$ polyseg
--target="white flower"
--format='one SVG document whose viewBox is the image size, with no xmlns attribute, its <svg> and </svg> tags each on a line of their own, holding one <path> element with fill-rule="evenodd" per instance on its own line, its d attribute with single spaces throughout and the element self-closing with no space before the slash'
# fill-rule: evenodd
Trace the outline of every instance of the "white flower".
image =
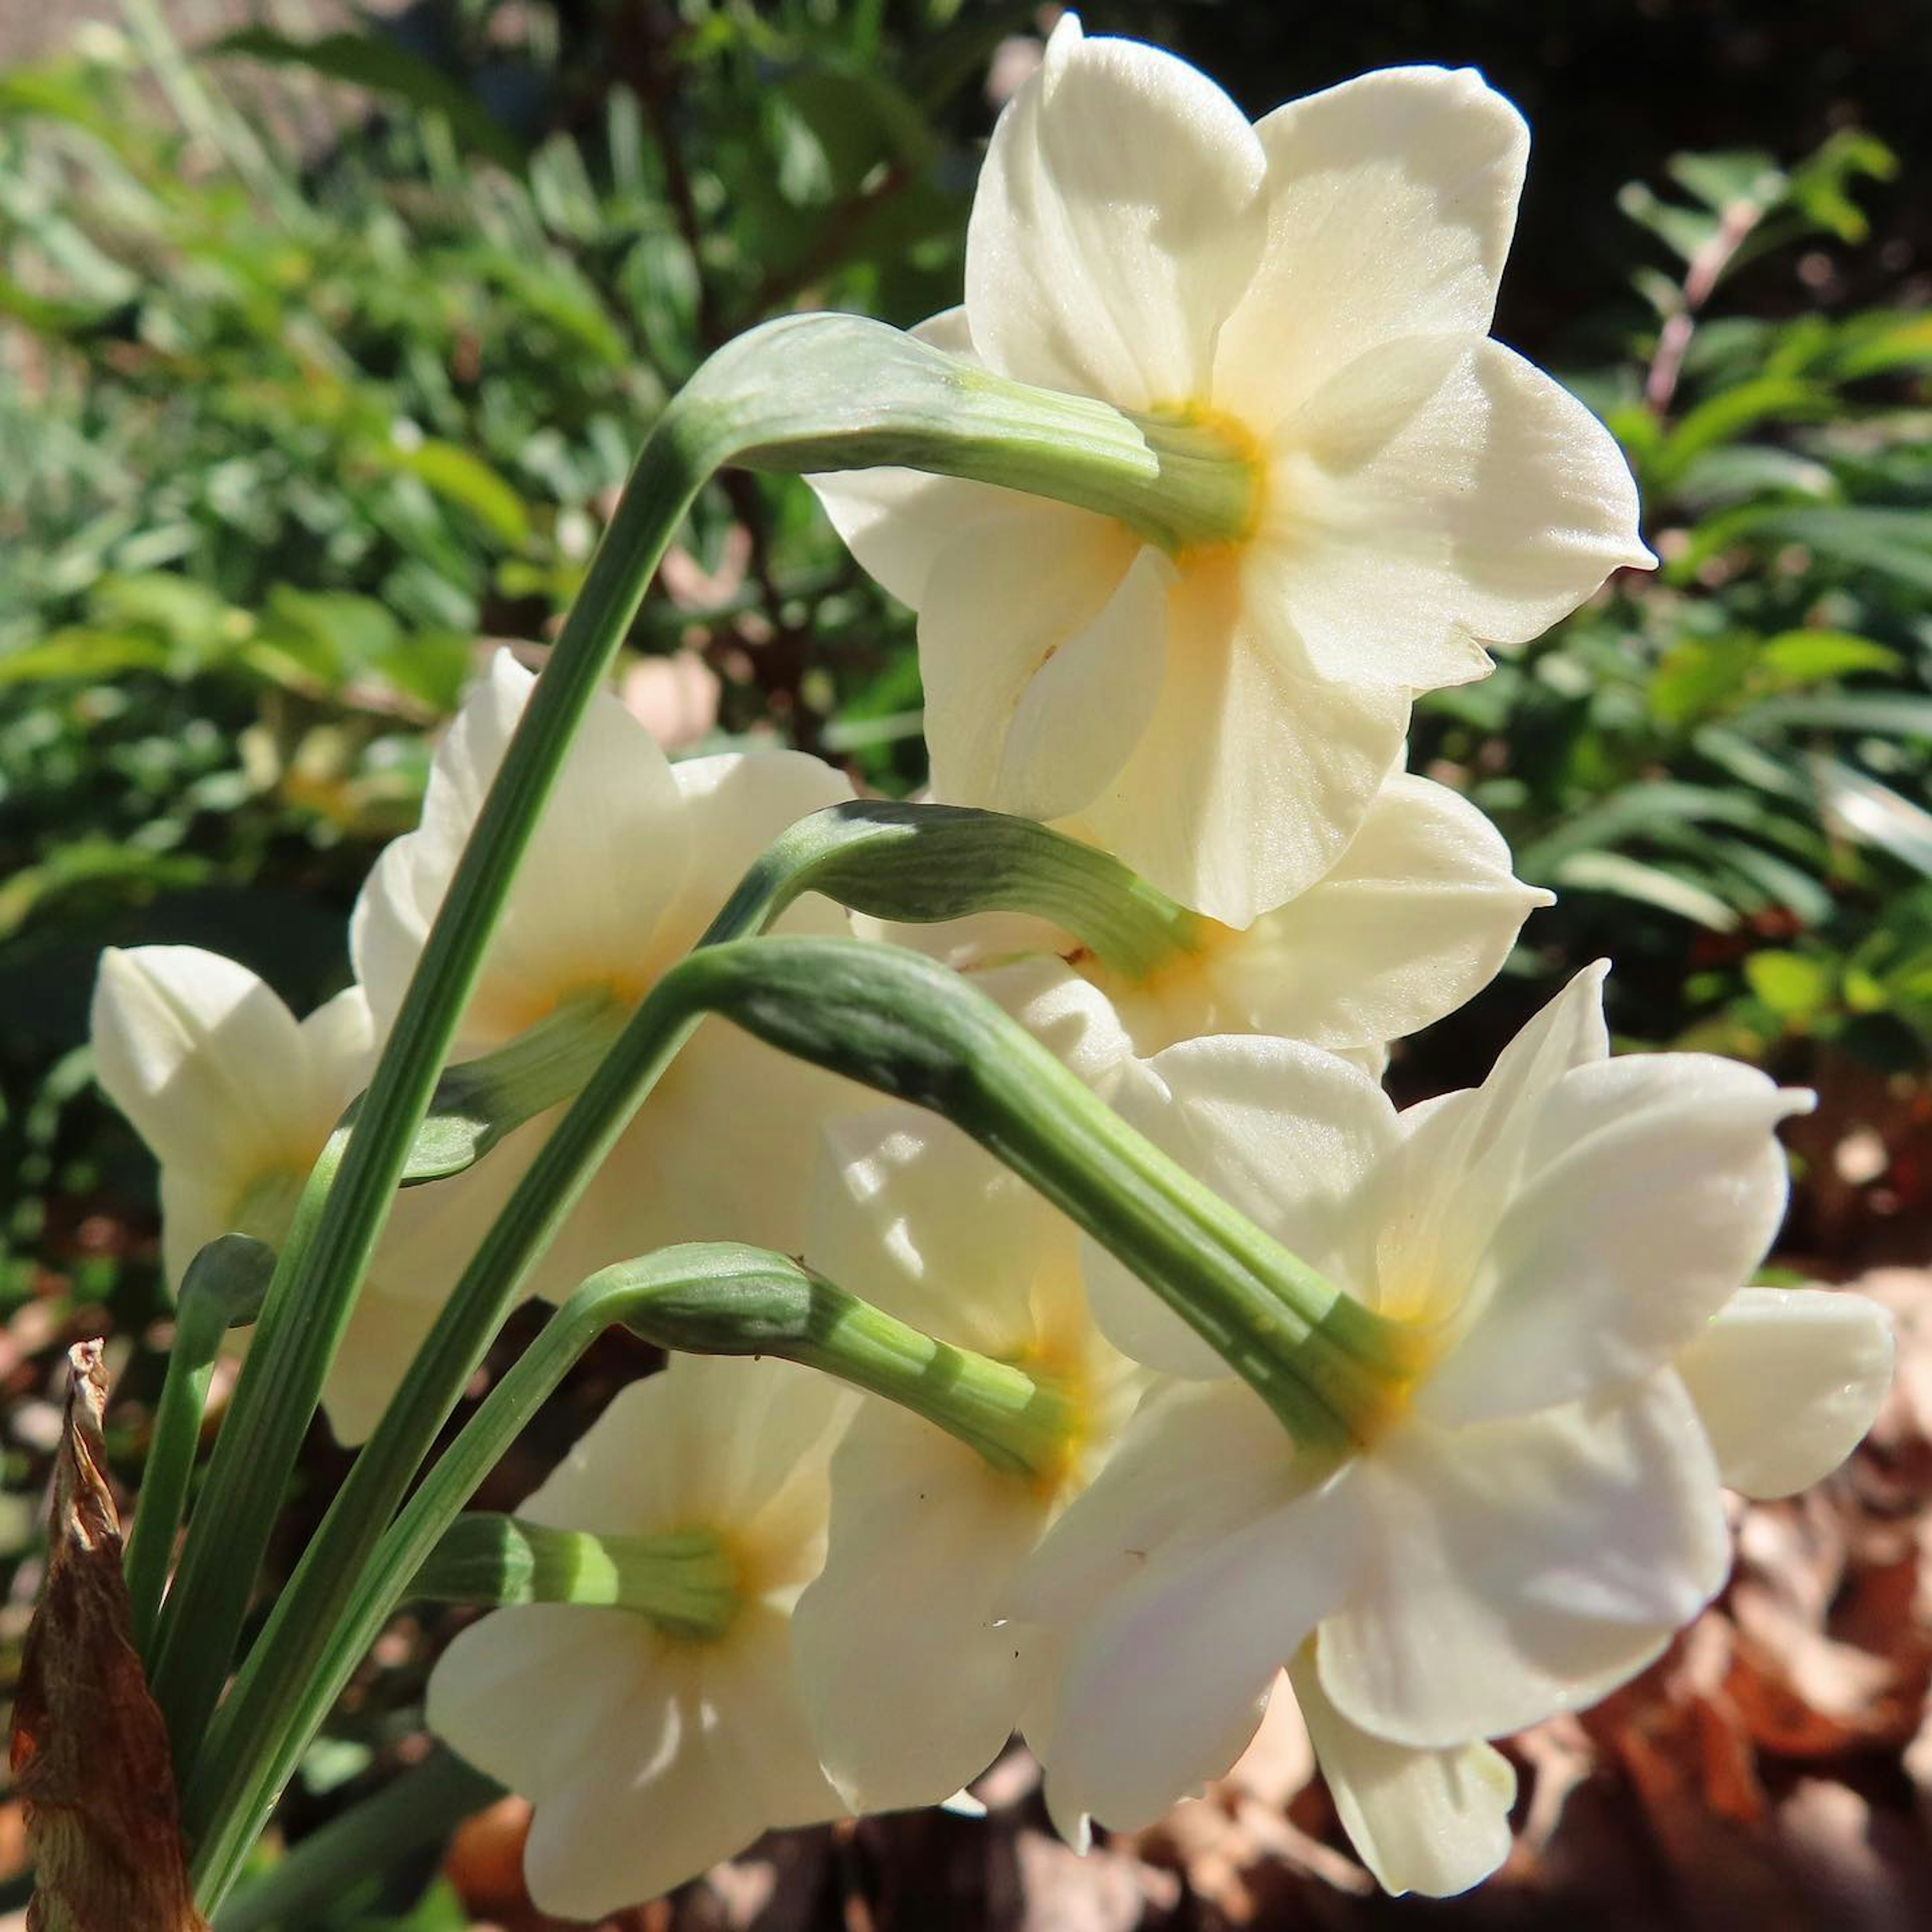
<svg viewBox="0 0 1932 1932">
<path fill-rule="evenodd" d="M 1048 820 L 1079 814 L 1105 845 L 1175 898 L 1239 928 L 1334 866 L 1396 758 L 1413 694 L 1484 675 L 1486 644 L 1532 639 L 1588 597 L 1616 567 L 1647 566 L 1630 476 L 1608 433 L 1556 384 L 1487 336 L 1528 151 L 1521 118 L 1474 74 L 1414 68 L 1372 74 L 1249 122 L 1218 87 L 1178 58 L 1128 40 L 1085 38 L 1069 15 L 996 128 L 969 224 L 964 306 L 923 326 L 927 340 L 1001 374 L 1199 430 L 1249 470 L 1257 505 L 1245 536 L 1166 555 L 1107 517 L 976 483 L 886 470 L 817 479 L 830 512 L 865 567 L 919 612 L 928 737 L 939 795 Z"/>
<path fill-rule="evenodd" d="M 910 1108 L 892 1107 L 830 1126 L 807 1259 L 840 1286 L 944 1341 L 1011 1363 L 1051 1383 L 1071 1413 L 1048 1465 L 1028 1474 L 995 1468 L 976 1450 L 919 1417 L 878 1399 L 866 1401 L 833 1459 L 830 1551 L 823 1574 L 801 1600 L 795 1624 L 805 1699 L 823 1762 L 855 1810 L 890 1810 L 942 1801 L 986 1768 L 1035 1701 L 1042 1666 L 1026 1630 L 1000 1622 L 1012 1576 L 1060 1511 L 1096 1470 L 1148 1379 L 1103 1342 L 1089 1321 L 1079 1278 L 1078 1232 L 1064 1216 L 956 1130 Z"/>
<path fill-rule="evenodd" d="M 298 1023 L 274 992 L 238 962 L 192 946 L 153 946 L 104 953 L 90 1018 L 96 1072 L 102 1087 L 140 1132 L 160 1164 L 164 1274 L 176 1290 L 198 1250 L 224 1232 L 242 1232 L 280 1250 L 310 1171 L 349 1102 L 366 1085 L 376 1047 L 372 1017 L 361 988 L 346 990 Z M 352 1444 L 367 1435 L 399 1381 L 466 1253 L 449 1238 L 454 1230 L 488 1218 L 499 1186 L 478 1172 L 400 1198 L 325 1387 L 323 1400 L 338 1437 Z"/>
<path fill-rule="evenodd" d="M 544 1912 L 587 1920 L 652 1899 L 741 1850 L 766 1829 L 802 1826 L 839 1816 L 844 1808 L 818 1766 L 800 1707 L 791 1646 L 791 1606 L 824 1556 L 827 1462 L 851 1400 L 826 1376 L 787 1364 L 678 1357 L 664 1372 L 626 1388 L 518 1514 L 544 1526 L 620 1536 L 711 1531 L 731 1554 L 742 1594 L 735 1617 L 716 1638 L 661 1628 L 632 1610 L 551 1603 L 499 1610 L 459 1634 L 431 1673 L 427 1706 L 430 1726 L 464 1757 L 533 1802 L 524 1872 L 532 1898 Z"/>
<path fill-rule="evenodd" d="M 778 749 L 668 763 L 644 727 L 612 698 L 600 698 L 584 720 L 517 876 L 458 1036 L 459 1060 L 502 1045 L 572 1000 L 604 996 L 628 1010 L 687 952 L 751 862 L 797 818 L 851 795 L 844 779 L 818 760 Z M 614 1149 L 532 1283 L 533 1291 L 560 1298 L 596 1268 L 679 1240 L 730 1238 L 794 1251 L 802 1241 L 818 1119 L 860 1099 L 856 1090 L 712 1020 L 687 1044 Z M 363 891 L 352 923 L 352 956 L 379 1021 L 391 1020 L 534 680 L 506 652 L 499 653 L 438 747 L 419 828 L 386 849 Z M 793 909 L 784 930 L 844 932 L 844 916 L 818 899 Z M 546 1116 L 523 1127 L 482 1165 L 526 1160 L 554 1120 Z"/>
<path fill-rule="evenodd" d="M 1105 964 L 1072 935 L 1016 915 L 989 914 L 929 928 L 891 927 L 891 938 L 942 956 L 1037 1034 L 1049 1032 L 1064 1002 L 1055 975 L 1040 970 L 1040 956 L 1055 956 L 1108 997 L 1120 1024 L 1116 1050 L 1144 1058 L 1183 1040 L 1215 1034 L 1262 1034 L 1297 1039 L 1339 1052 L 1378 1058 L 1383 1047 L 1454 1012 L 1496 976 L 1530 911 L 1551 898 L 1514 878 L 1504 840 L 1478 809 L 1447 787 L 1401 772 L 1387 779 L 1336 866 L 1304 891 L 1239 930 L 1203 917 L 1198 942 L 1138 976 Z M 1104 1091 L 1106 1071 L 1089 1052 L 1081 1065 Z"/>
<path fill-rule="evenodd" d="M 1270 1412 L 1193 1336 L 1096 1250 L 1086 1269 L 1097 1318 L 1130 1353 L 1172 1371 L 1225 1377 L 1150 1399 L 1106 1468 L 1042 1546 L 1016 1598 L 1016 1612 L 1048 1624 L 1070 1644 L 1048 1755 L 1048 1792 L 1058 1813 L 1133 1828 L 1232 1761 L 1275 1671 L 1318 1631 L 1316 1683 L 1341 1720 L 1393 1745 L 1451 1753 L 1597 1698 L 1642 1666 L 1719 1588 L 1729 1561 L 1720 1480 L 1788 1486 L 1823 1474 L 1870 1421 L 1889 1374 L 1890 1344 L 1882 1312 L 1856 1298 L 1738 1294 L 1779 1224 L 1786 1184 L 1776 1122 L 1807 1103 L 1750 1070 L 1698 1054 L 1608 1058 L 1597 973 L 1582 974 L 1507 1048 L 1485 1084 L 1395 1114 L 1374 1084 L 1337 1060 L 1290 1042 L 1240 1038 L 1193 1042 L 1156 1056 L 1118 1096 L 1122 1114 L 1408 1338 L 1414 1365 L 1349 1423 L 1346 1450 L 1295 1454 Z"/>
</svg>

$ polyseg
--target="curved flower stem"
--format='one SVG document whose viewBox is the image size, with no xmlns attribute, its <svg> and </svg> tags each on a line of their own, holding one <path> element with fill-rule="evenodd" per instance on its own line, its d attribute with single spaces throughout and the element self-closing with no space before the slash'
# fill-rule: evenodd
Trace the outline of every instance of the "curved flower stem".
<svg viewBox="0 0 1932 1932">
<path fill-rule="evenodd" d="M 1202 942 L 1205 922 L 1107 854 L 1034 821 L 984 809 L 856 800 L 811 813 L 784 832 L 748 871 L 698 944 L 706 946 L 765 932 L 800 897 L 817 892 L 857 911 L 904 923 L 935 923 L 994 910 L 1030 914 L 1070 933 L 1108 967 L 1138 979 Z M 452 1066 L 444 1075 L 411 1149 L 403 1178 L 406 1184 L 446 1178 L 473 1165 L 520 1124 L 574 1094 L 622 1024 L 621 1010 L 607 1002 L 560 1010 L 494 1052 Z"/>
<path fill-rule="evenodd" d="M 668 408 L 646 442 L 578 596 L 514 735 L 430 933 L 368 1093 L 317 1160 L 297 1209 L 220 1438 L 160 1628 L 153 1683 L 181 1770 L 191 1771 L 232 1659 L 279 1504 L 429 1102 L 521 858 L 584 713 L 597 694 L 669 540 L 706 478 L 728 460 L 781 471 L 908 466 L 1049 495 L 1119 519 L 1168 547 L 1214 537 L 1231 514 L 1216 460 L 1159 424 L 1143 424 L 1093 400 L 1031 388 L 970 368 L 881 325 L 842 316 L 793 316 L 756 329 L 714 355 Z"/>
</svg>

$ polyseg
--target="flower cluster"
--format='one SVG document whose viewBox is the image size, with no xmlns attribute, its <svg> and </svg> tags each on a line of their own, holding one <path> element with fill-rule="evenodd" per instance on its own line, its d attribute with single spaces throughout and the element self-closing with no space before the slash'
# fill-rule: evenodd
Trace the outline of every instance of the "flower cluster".
<svg viewBox="0 0 1932 1932">
<path fill-rule="evenodd" d="M 1083 36 L 1070 16 L 998 124 L 971 220 L 964 304 L 920 332 L 960 367 L 1108 404 L 1145 426 L 1173 510 L 1145 526 L 986 482 L 884 469 L 818 478 L 820 495 L 862 564 L 917 610 L 935 798 L 1040 821 L 1124 862 L 1174 907 L 1169 944 L 1135 960 L 1103 958 L 1067 922 L 997 912 L 927 928 L 859 922 L 877 943 L 923 949 L 992 996 L 1124 1121 L 1333 1291 L 1330 1313 L 1280 1348 L 1305 1396 L 1288 1415 L 1123 1261 L 965 1135 L 707 1018 L 608 1156 L 527 1287 L 555 1300 L 601 1266 L 674 1241 L 749 1239 L 804 1260 L 880 1324 L 858 1396 L 806 1366 L 688 1358 L 620 1396 L 519 1516 L 595 1545 L 601 1594 L 517 1602 L 463 1631 L 436 1668 L 428 1720 L 460 1754 L 535 1802 L 527 1874 L 542 1907 L 589 1918 L 667 1888 L 770 1827 L 948 1799 L 1023 1731 L 1064 1832 L 1141 1827 L 1230 1767 L 1275 1697 L 1298 1705 L 1351 1839 L 1384 1886 L 1442 1894 L 1476 1882 L 1507 1851 L 1514 1774 L 1492 1742 L 1628 1680 L 1712 1599 L 1730 1559 L 1721 1492 L 1784 1493 L 1828 1472 L 1869 1424 L 1891 1367 L 1883 1317 L 1856 1297 L 1748 1286 L 1780 1222 L 1787 1181 L 1776 1127 L 1808 1099 L 1706 1054 L 1610 1055 L 1598 971 L 1577 977 L 1504 1050 L 1482 1085 L 1397 1112 L 1378 1084 L 1388 1044 L 1458 1010 L 1496 975 L 1536 905 L 1496 830 L 1457 794 L 1402 768 L 1415 695 L 1484 675 L 1489 646 L 1529 639 L 1647 555 L 1629 472 L 1601 425 L 1487 332 L 1527 154 L 1520 118 L 1474 74 L 1416 68 L 1370 75 L 1250 123 L 1208 80 L 1148 46 Z M 500 655 L 438 749 L 420 826 L 382 856 L 353 919 L 354 987 L 302 1023 L 241 967 L 182 948 L 110 955 L 96 998 L 98 1071 L 161 1160 L 170 1271 L 225 1229 L 281 1241 L 308 1175 L 388 1032 L 532 680 Z M 698 940 L 732 882 L 794 820 L 850 795 L 829 766 L 777 750 L 670 762 L 609 698 L 594 707 L 539 823 L 459 1029 L 460 1059 L 604 1042 Z M 400 1198 L 326 1394 L 339 1432 L 367 1433 L 452 1285 L 464 1244 L 530 1166 L 557 1107 L 548 1088 L 483 1161 Z M 791 931 L 850 932 L 844 910 L 807 897 L 783 915 Z"/>
</svg>

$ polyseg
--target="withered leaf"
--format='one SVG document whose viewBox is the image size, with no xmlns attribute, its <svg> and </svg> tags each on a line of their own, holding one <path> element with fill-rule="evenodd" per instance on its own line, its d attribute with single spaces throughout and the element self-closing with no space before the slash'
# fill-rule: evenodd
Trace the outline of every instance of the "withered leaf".
<svg viewBox="0 0 1932 1932">
<path fill-rule="evenodd" d="M 53 1484 L 50 1552 L 44 1593 L 25 1644 L 11 1744 L 12 1768 L 26 1808 L 38 1887 L 27 1915 L 28 1932 L 208 1932 L 194 1905 L 184 1854 L 169 1742 L 132 1640 L 118 1519 L 106 1478 L 100 1425 L 107 1385 L 98 1340 L 70 1350 L 70 1393 Z"/>
</svg>

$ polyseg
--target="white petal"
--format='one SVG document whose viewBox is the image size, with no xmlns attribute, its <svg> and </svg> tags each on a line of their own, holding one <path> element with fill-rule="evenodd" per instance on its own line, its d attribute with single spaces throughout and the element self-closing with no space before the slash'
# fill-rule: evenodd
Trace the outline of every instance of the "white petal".
<svg viewBox="0 0 1932 1932">
<path fill-rule="evenodd" d="M 1166 676 L 1151 718 L 1131 758 L 1081 814 L 1094 838 L 1169 895 L 1228 925 L 1241 928 L 1311 884 L 1337 863 L 1399 756 L 1410 710 L 1406 692 L 1324 683 L 1311 676 L 1277 607 L 1252 602 L 1243 571 L 1223 563 L 1190 564 L 1169 596 Z"/>
<path fill-rule="evenodd" d="M 521 863 L 463 1028 L 467 1045 L 493 1045 L 516 1034 L 573 993 L 601 987 L 634 998 L 668 963 L 658 925 L 686 879 L 690 847 L 683 800 L 662 752 L 645 728 L 614 698 L 600 694 L 589 709 Z M 390 847 L 364 887 L 352 922 L 352 952 L 380 1025 L 393 1018 L 425 935 L 535 681 L 504 652 L 464 706 L 436 754 L 420 829 Z"/>
<path fill-rule="evenodd" d="M 384 1292 L 374 1282 L 366 1282 L 358 1295 L 346 1330 L 325 1383 L 321 1401 L 337 1442 L 350 1448 L 364 1442 L 392 1400 L 441 1308 L 436 1298 Z"/>
<path fill-rule="evenodd" d="M 1478 335 L 1412 337 L 1370 350 L 1344 368 L 1276 430 L 1269 504 L 1250 568 L 1273 586 L 1316 674 L 1340 682 L 1388 682 L 1417 690 L 1466 682 L 1487 669 L 1483 643 L 1527 641 L 1578 606 L 1619 566 L 1647 566 L 1654 560 L 1640 538 L 1636 488 L 1626 460 L 1606 428 L 1555 382 L 1513 352 Z"/>
<path fill-rule="evenodd" d="M 1469 1305 L 1473 1322 L 1418 1398 L 1423 1412 L 1447 1424 L 1522 1413 L 1604 1393 L 1652 1373 L 1686 1346 L 1756 1267 L 1783 1218 L 1788 1184 L 1786 1158 L 1774 1135 L 1778 1121 L 1808 1104 L 1753 1069 L 1708 1054 L 1630 1056 L 1575 1069 L 1558 1083 L 1538 1110 L 1522 1184 L 1490 1237 Z"/>
<path fill-rule="evenodd" d="M 1822 1479 L 1846 1457 L 1870 1426 L 1892 1381 L 1894 1350 L 1890 1318 L 1885 1309 L 1852 1291 L 1744 1289 L 1730 1300 L 1678 1359 L 1676 1366 L 1710 1438 L 1725 1484 L 1754 1498 L 1767 1498 L 1792 1494 Z"/>
<path fill-rule="evenodd" d="M 1034 1320 L 1035 1281 L 1045 1273 L 1072 1276 L 1077 1266 L 1076 1229 L 1034 1190 L 963 1134 L 923 1110 L 898 1107 L 870 1111 L 826 1126 L 806 1257 L 838 1286 L 944 1340 L 1010 1360 L 1038 1346 Z"/>
<path fill-rule="evenodd" d="M 258 1170 L 292 1162 L 305 1172 L 334 1120 L 309 1088 L 309 1055 L 296 1022 L 274 991 L 239 963 L 194 946 L 154 946 L 103 952 L 92 1010 L 91 1030 L 97 1078 L 165 1166 L 179 1166 L 211 1186 L 242 1187 Z"/>
<path fill-rule="evenodd" d="M 1348 1586 L 1352 1535 L 1342 1496 L 1323 1493 L 1244 1525 L 1208 1543 L 1194 1538 L 1183 1551 L 1154 1553 L 1144 1574 L 1108 1600 L 1068 1650 L 1043 1762 L 1048 1804 L 1057 1818 L 1087 1814 L 1114 1830 L 1138 1830 L 1151 1824 L 1174 1803 L 1227 1772 L 1254 1735 L 1278 1670 Z"/>
<path fill-rule="evenodd" d="M 374 1018 L 364 988 L 352 985 L 314 1010 L 300 1022 L 299 1030 L 309 1062 L 310 1084 L 318 1093 L 333 1090 L 342 1095 L 344 1105 L 365 1085 L 373 1067 L 376 1046 Z"/>
<path fill-rule="evenodd" d="M 593 1734 L 569 1782 L 538 1796 L 525 1852 L 525 1876 L 533 1899 L 548 1913 L 587 1919 L 656 1898 L 746 1846 L 771 1826 L 794 1826 L 838 1816 L 843 1808 L 809 1756 L 791 1686 L 786 1619 L 753 1606 L 724 1641 L 680 1658 L 661 1643 L 653 1674 L 670 1679 L 668 1700 L 649 1678 L 626 1700 L 607 1684 L 614 1720 Z M 524 1695 L 525 1724 L 540 1726 L 548 1714 Z"/>
<path fill-rule="evenodd" d="M 779 1052 L 720 1019 L 701 1023 L 599 1169 L 565 1232 L 568 1252 L 582 1272 L 684 1240 L 736 1240 L 797 1254 L 804 1247 L 818 1131 L 828 1120 L 878 1105 L 872 1091 Z"/>
<path fill-rule="evenodd" d="M 1714 1460 L 1682 1386 L 1666 1371 L 1623 1400 L 1446 1431 L 1413 1424 L 1363 1459 L 1352 1501 L 1370 1572 L 1341 1612 L 1323 1622 L 1318 1660 L 1324 1688 L 1350 1720 L 1394 1742 L 1444 1749 L 1514 1731 L 1562 1710 L 1582 1708 L 1640 1670 L 1716 1592 L 1729 1565 L 1729 1544 Z"/>
<path fill-rule="evenodd" d="M 1252 128 L 1226 94 L 1186 62 L 1144 44 L 1108 38 L 1084 40 L 1070 17 L 1054 33 L 1042 65 L 1010 102 L 995 128 L 970 217 L 964 283 L 972 342 L 992 368 L 1024 380 L 1093 395 L 1137 411 L 1207 400 L 1217 332 L 1252 274 L 1265 229 L 1258 194 L 1267 164 Z"/>
<path fill-rule="evenodd" d="M 696 943 L 745 873 L 784 830 L 809 814 L 851 800 L 852 787 L 844 775 L 820 759 L 793 751 L 772 749 L 697 758 L 672 765 L 670 773 L 685 803 L 690 848 L 683 890 L 665 907 L 657 939 L 666 954 L 680 953 Z M 809 894 L 784 916 L 778 930 L 840 936 L 850 930 L 844 914 L 830 902 Z"/>
<path fill-rule="evenodd" d="M 865 1404 L 833 1460 L 832 1532 L 824 1568 L 794 1610 L 794 1637 L 804 1703 L 826 1769 L 855 1811 L 886 1810 L 936 1803 L 976 1778 L 999 1753 L 1020 1718 L 1021 1639 L 1016 1629 L 994 1626 L 1016 1568 L 1039 1540 L 1051 1501 L 1024 1479 L 993 1471 L 976 1453 L 910 1413 L 875 1401 Z"/>
<path fill-rule="evenodd" d="M 972 982 L 1027 1028 L 1064 1065 L 1097 1091 L 1107 1092 L 1118 1069 L 1134 1056 L 1135 1047 L 1112 1004 L 1100 990 L 1056 956 L 1011 960 L 972 968 L 970 961 L 959 963 L 972 974 Z"/>
<path fill-rule="evenodd" d="M 1324 1775 L 1352 1846 L 1385 1892 L 1446 1897 L 1465 1891 L 1492 1873 L 1508 1855 L 1510 1843 L 1509 1818 L 1517 1785 L 1514 1768 L 1500 1754 L 1481 1742 L 1442 1750 L 1420 1750 L 1389 1742 L 1354 1725 L 1336 1708 L 1322 1687 L 1319 1673 L 1305 1652 L 1288 1665 L 1289 1677 Z"/>
<path fill-rule="evenodd" d="M 948 542 L 972 524 L 1024 515 L 1035 501 L 1021 493 L 977 482 L 898 467 L 822 473 L 807 478 L 838 533 L 866 572 L 896 597 L 917 610 L 924 601 L 927 578 L 938 556 Z M 910 332 L 946 353 L 976 363 L 962 305 L 928 319 Z"/>
<path fill-rule="evenodd" d="M 1380 1231 L 1376 1303 L 1384 1312 L 1440 1315 L 1443 1303 L 1468 1291 L 1486 1241 L 1517 1188 L 1544 1100 L 1573 1067 L 1605 1060 L 1609 1051 L 1601 1000 L 1608 963 L 1600 962 L 1580 971 L 1506 1046 L 1481 1087 L 1445 1095 L 1408 1109 L 1400 1116 L 1401 1146 L 1376 1175 L 1375 1219 Z"/>
<path fill-rule="evenodd" d="M 1396 1140 L 1395 1116 L 1384 1094 L 1369 1077 L 1336 1058 L 1294 1042 L 1256 1036 L 1223 1036 L 1181 1043 L 1125 1072 L 1114 1098 L 1122 1118 L 1308 1264 L 1345 1287 L 1368 1277 L 1372 1232 L 1358 1200 L 1368 1174 Z M 1082 1242 L 1082 1264 L 1096 1322 L 1112 1342 L 1130 1356 L 1170 1373 L 1198 1376 L 1228 1374 L 1227 1364 L 1120 1263 L 1090 1239 Z"/>
<path fill-rule="evenodd" d="M 1213 1540 L 1274 1510 L 1301 1493 L 1304 1476 L 1293 1466 L 1292 1446 L 1278 1421 L 1246 1384 L 1226 1379 L 1211 1384 L 1167 1384 L 1142 1402 L 1098 1476 L 1057 1520 L 1017 1578 L 1005 1612 L 1016 1619 L 1069 1634 L 1094 1616 L 1106 1601 L 1145 1572 L 1156 1548 L 1184 1549 L 1196 1539 Z"/>
<path fill-rule="evenodd" d="M 1472 70 L 1418 67 L 1378 70 L 1280 107 L 1255 129 L 1268 157 L 1268 242 L 1258 269 L 1222 334 L 1216 365 L 1216 403 L 1264 432 L 1334 372 L 1366 350 L 1396 337 L 1454 331 L 1486 334 L 1514 224 L 1528 148 L 1528 130 L 1515 109 Z"/>
<path fill-rule="evenodd" d="M 1160 686 L 1166 636 L 1167 565 L 1118 525 L 1077 510 L 1041 502 L 1023 520 L 984 523 L 962 532 L 935 560 L 919 632 L 934 791 L 944 799 L 1046 819 L 1079 810 L 1120 768 L 1144 727 Z"/>
<path fill-rule="evenodd" d="M 1514 878 L 1508 847 L 1490 820 L 1456 792 L 1423 778 L 1400 773 L 1388 780 L 1338 866 L 1300 896 L 1209 950 L 1205 970 L 1220 1028 L 1281 1034 L 1334 1049 L 1377 1046 L 1411 1034 L 1457 1010 L 1500 970 L 1529 910 L 1550 898 Z"/>
</svg>

